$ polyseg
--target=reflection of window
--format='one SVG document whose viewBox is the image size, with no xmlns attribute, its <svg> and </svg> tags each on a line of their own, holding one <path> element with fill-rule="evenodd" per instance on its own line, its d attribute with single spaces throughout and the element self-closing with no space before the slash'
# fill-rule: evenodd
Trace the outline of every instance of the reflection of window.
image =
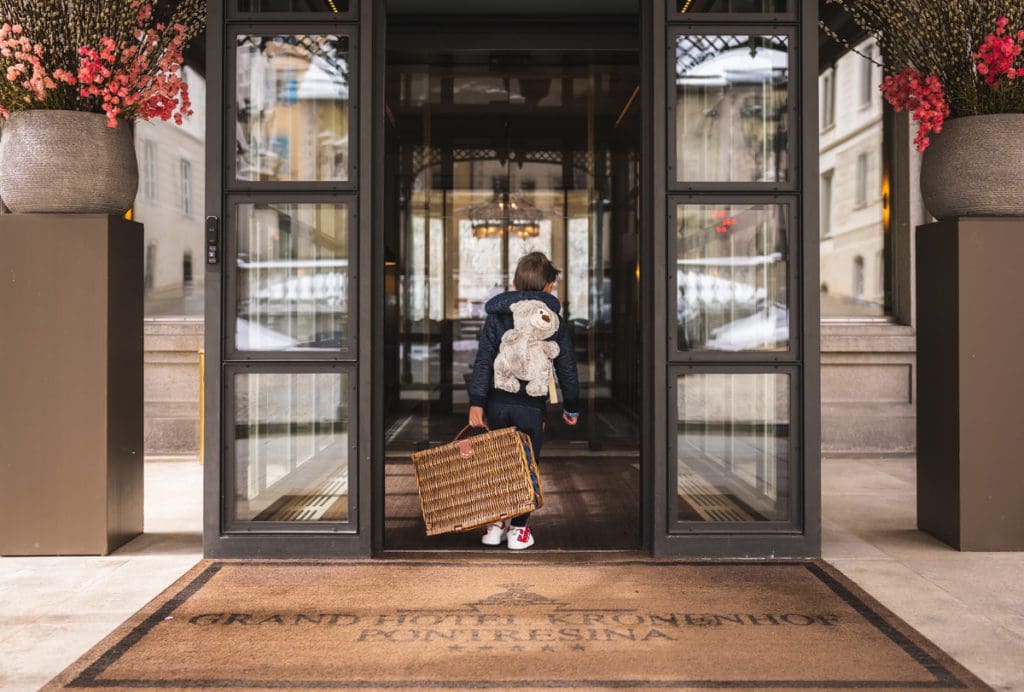
<svg viewBox="0 0 1024 692">
<path fill-rule="evenodd" d="M 298 86 L 297 69 L 289 68 L 281 71 L 278 77 L 278 102 L 286 104 L 293 104 L 297 102 L 298 98 Z"/>
<path fill-rule="evenodd" d="M 183 214 L 190 216 L 193 212 L 192 179 L 192 168 L 191 164 L 188 160 L 182 159 L 179 164 L 180 176 L 180 208 Z"/>
<path fill-rule="evenodd" d="M 156 143 L 151 140 L 144 140 L 143 147 L 142 186 L 144 195 L 147 201 L 156 202 L 158 198 L 157 175 L 157 150 Z"/>
<path fill-rule="evenodd" d="M 192 255 L 191 251 L 185 251 L 183 257 L 183 285 L 186 287 L 190 287 L 194 284 L 193 277 L 193 268 Z"/>
<path fill-rule="evenodd" d="M 858 155 L 857 162 L 856 204 L 861 207 L 867 203 L 868 187 L 868 153 L 862 152 Z"/>
<path fill-rule="evenodd" d="M 821 227 L 822 235 L 827 236 L 831 235 L 832 231 L 833 207 L 833 189 L 834 171 L 830 170 L 821 175 Z"/>
<path fill-rule="evenodd" d="M 863 51 L 866 58 L 861 61 L 860 90 L 860 103 L 862 107 L 870 105 L 873 93 L 874 64 L 872 61 L 874 57 L 874 45 L 869 45 Z"/>
<path fill-rule="evenodd" d="M 144 290 L 148 292 L 152 290 L 154 286 L 154 277 L 156 261 L 156 245 L 150 242 L 146 247 L 145 255 L 144 276 Z"/>
<path fill-rule="evenodd" d="M 236 516 L 239 521 L 294 521 L 299 522 L 346 521 L 349 513 L 349 442 L 350 418 L 348 406 L 349 374 L 345 372 L 297 373 L 250 372 L 234 376 L 235 401 L 230 403 L 235 430 L 244 431 L 237 439 L 233 496 Z"/>
<path fill-rule="evenodd" d="M 827 71 L 822 78 L 821 99 L 821 125 L 822 129 L 833 127 L 835 120 L 836 88 L 836 72 L 834 68 Z"/>
<path fill-rule="evenodd" d="M 865 273 L 864 258 L 859 255 L 854 258 L 854 283 L 853 290 L 854 296 L 858 299 L 863 299 L 865 290 Z"/>
</svg>

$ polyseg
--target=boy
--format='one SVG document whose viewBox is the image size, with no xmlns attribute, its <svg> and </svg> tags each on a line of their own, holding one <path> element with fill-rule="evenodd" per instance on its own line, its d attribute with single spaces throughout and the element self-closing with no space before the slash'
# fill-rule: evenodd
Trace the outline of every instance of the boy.
<svg viewBox="0 0 1024 692">
<path fill-rule="evenodd" d="M 517 394 L 494 387 L 494 363 L 504 333 L 513 327 L 512 304 L 522 300 L 540 300 L 559 318 L 558 330 L 546 340 L 556 342 L 560 350 L 553 363 L 563 394 L 563 420 L 570 426 L 576 425 L 579 416 L 578 395 L 578 376 L 570 332 L 560 316 L 561 304 L 551 293 L 559 272 L 542 252 L 532 252 L 519 259 L 513 282 L 516 290 L 503 293 L 489 300 L 485 306 L 487 317 L 478 337 L 479 345 L 469 389 L 470 398 L 469 425 L 482 428 L 485 421 L 493 429 L 514 426 L 531 437 L 534 454 L 539 458 L 547 412 L 548 396 L 529 396 L 526 391 L 526 383 L 521 381 Z M 494 523 L 486 527 L 482 542 L 495 547 L 506 539 L 509 550 L 527 549 L 534 544 L 534 538 L 527 524 L 529 514 L 507 521 Z"/>
</svg>

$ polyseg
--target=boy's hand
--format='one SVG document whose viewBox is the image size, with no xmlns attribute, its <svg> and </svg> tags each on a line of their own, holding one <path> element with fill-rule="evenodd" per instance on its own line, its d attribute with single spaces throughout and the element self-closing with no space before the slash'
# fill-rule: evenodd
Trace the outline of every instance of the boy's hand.
<svg viewBox="0 0 1024 692">
<path fill-rule="evenodd" d="M 563 419 L 566 424 L 570 426 L 575 426 L 578 421 L 579 414 L 570 414 L 567 412 L 563 411 Z"/>
<path fill-rule="evenodd" d="M 484 408 L 477 406 L 471 406 L 469 410 L 469 426 L 481 428 L 485 427 L 484 418 Z"/>
</svg>

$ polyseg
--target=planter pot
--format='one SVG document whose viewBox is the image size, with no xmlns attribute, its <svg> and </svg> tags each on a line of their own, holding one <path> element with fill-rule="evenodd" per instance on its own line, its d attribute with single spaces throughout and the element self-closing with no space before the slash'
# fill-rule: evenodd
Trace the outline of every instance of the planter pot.
<svg viewBox="0 0 1024 692">
<path fill-rule="evenodd" d="M 942 133 L 932 136 L 930 145 L 923 154 L 921 173 L 921 189 L 924 203 L 931 214 L 938 219 L 974 216 L 1024 216 L 1024 131 L 1024 114 L 993 114 L 952 119 L 944 123 Z"/>
<path fill-rule="evenodd" d="M 13 113 L 0 135 L 0 199 L 14 213 L 83 213 L 124 214 L 133 204 L 138 185 L 138 171 L 132 128 L 128 123 L 120 122 L 116 128 L 107 128 L 105 115 L 84 112 L 47 110 L 27 110 Z"/>
</svg>

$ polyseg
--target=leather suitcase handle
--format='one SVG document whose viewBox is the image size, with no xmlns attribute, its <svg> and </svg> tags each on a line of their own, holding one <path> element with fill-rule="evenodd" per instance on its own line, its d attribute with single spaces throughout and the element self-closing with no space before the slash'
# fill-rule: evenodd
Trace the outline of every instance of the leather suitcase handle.
<svg viewBox="0 0 1024 692">
<path fill-rule="evenodd" d="M 455 437 L 452 442 L 457 441 L 463 438 L 467 431 L 477 426 L 466 425 Z M 490 433 L 490 428 L 485 424 L 482 426 L 478 426 L 481 427 Z"/>
</svg>

